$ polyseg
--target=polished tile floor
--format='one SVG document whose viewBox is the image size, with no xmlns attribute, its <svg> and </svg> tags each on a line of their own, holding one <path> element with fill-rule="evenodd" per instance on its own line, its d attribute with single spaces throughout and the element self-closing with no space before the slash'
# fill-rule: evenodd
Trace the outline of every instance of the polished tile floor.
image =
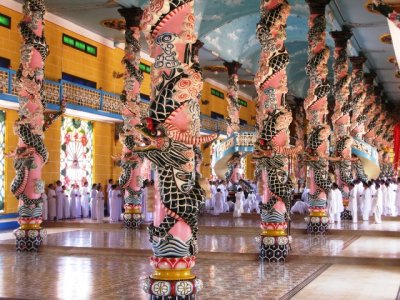
<svg viewBox="0 0 400 300">
<path fill-rule="evenodd" d="M 400 234 L 394 233 L 390 236 L 364 236 L 365 230 L 376 231 L 381 235 L 399 228 L 400 220 L 385 220 L 379 228 L 362 223 L 353 229 L 346 228 L 347 224 L 335 225 L 337 229 L 334 234 L 312 236 L 298 230 L 292 233 L 291 258 L 284 264 L 270 264 L 260 263 L 256 260 L 258 248 L 259 219 L 252 216 L 235 219 L 229 216 L 204 216 L 201 220 L 199 240 L 200 252 L 193 272 L 204 281 L 204 289 L 198 296 L 199 300 L 240 299 L 326 299 L 396 299 L 400 286 Z M 140 280 L 153 272 L 147 259 L 151 252 L 146 229 L 132 231 L 105 224 L 94 224 L 90 221 L 81 220 L 77 222 L 69 221 L 63 222 L 63 227 L 52 227 L 60 224 L 47 224 L 48 235 L 39 253 L 35 254 L 15 253 L 13 250 L 14 238 L 11 232 L 0 232 L 0 298 L 13 299 L 148 299 L 141 289 Z M 348 259 L 348 265 L 334 259 L 339 257 Z M 299 227 L 302 220 L 295 220 Z M 383 263 L 375 258 L 386 259 Z M 247 232 L 238 229 L 248 228 Z"/>
</svg>

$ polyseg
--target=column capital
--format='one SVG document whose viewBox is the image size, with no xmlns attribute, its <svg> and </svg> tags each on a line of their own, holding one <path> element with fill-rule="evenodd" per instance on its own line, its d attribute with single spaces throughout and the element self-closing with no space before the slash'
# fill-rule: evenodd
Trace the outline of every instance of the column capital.
<svg viewBox="0 0 400 300">
<path fill-rule="evenodd" d="M 376 73 L 372 71 L 369 73 L 364 73 L 364 80 L 366 85 L 373 85 L 373 82 L 376 77 Z"/>
<path fill-rule="evenodd" d="M 330 34 L 334 40 L 335 43 L 335 47 L 346 48 L 347 48 L 347 43 L 348 41 L 352 36 L 353 35 L 350 29 L 346 27 L 344 27 L 343 30 L 339 31 L 331 31 Z"/>
<path fill-rule="evenodd" d="M 130 7 L 123 7 L 119 9 L 118 10 L 121 16 L 125 18 L 126 24 L 126 28 L 137 27 L 141 26 L 140 25 L 141 19 L 142 19 L 143 11 L 140 7 L 132 6 Z"/>
<path fill-rule="evenodd" d="M 306 0 L 307 4 L 309 5 L 310 13 L 313 14 L 324 15 L 326 6 L 327 5 L 329 4 L 331 0 Z"/>
<path fill-rule="evenodd" d="M 234 61 L 230 62 L 224 62 L 224 66 L 226 67 L 228 71 L 228 75 L 230 76 L 238 73 L 238 71 L 242 65 L 238 62 Z"/>
<path fill-rule="evenodd" d="M 192 46 L 192 51 L 194 56 L 198 56 L 199 51 L 204 45 L 204 43 L 198 39 Z"/>
<path fill-rule="evenodd" d="M 361 69 L 363 68 L 363 64 L 367 61 L 367 58 L 362 54 L 361 54 L 357 56 L 353 56 L 349 58 L 353 66 L 353 69 Z"/>
</svg>

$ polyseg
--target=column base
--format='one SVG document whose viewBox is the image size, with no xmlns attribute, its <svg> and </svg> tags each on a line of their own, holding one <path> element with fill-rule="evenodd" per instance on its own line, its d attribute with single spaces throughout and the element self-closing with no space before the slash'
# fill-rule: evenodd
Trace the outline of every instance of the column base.
<svg viewBox="0 0 400 300">
<path fill-rule="evenodd" d="M 289 246 L 290 240 L 288 236 L 269 236 L 261 235 L 261 241 L 259 257 L 261 260 L 271 262 L 285 262 L 287 256 L 289 252 Z"/>
<path fill-rule="evenodd" d="M 353 219 L 352 216 L 351 211 L 347 209 L 343 209 L 345 210 L 342 212 L 340 216 L 341 220 L 346 221 L 351 221 Z"/>
<path fill-rule="evenodd" d="M 166 299 L 171 300 L 195 300 L 197 292 L 201 290 L 203 286 L 203 282 L 199 279 L 195 278 L 186 280 L 159 280 L 148 277 L 143 281 L 142 286 L 143 290 L 150 295 L 149 299 L 154 300 L 162 300 Z"/>
<path fill-rule="evenodd" d="M 41 228 L 37 229 L 23 229 L 19 228 L 15 230 L 14 229 L 14 234 L 16 237 L 16 251 L 21 252 L 37 252 L 39 249 L 43 240 L 47 234 L 46 230 Z"/>
<path fill-rule="evenodd" d="M 140 226 L 143 221 L 141 214 L 131 213 L 124 213 L 123 216 L 124 227 L 131 229 L 136 229 L 140 227 Z"/>
<path fill-rule="evenodd" d="M 307 232 L 309 233 L 318 234 L 322 234 L 327 232 L 328 228 L 329 218 L 326 216 L 310 216 L 305 218 L 307 225 Z"/>
</svg>

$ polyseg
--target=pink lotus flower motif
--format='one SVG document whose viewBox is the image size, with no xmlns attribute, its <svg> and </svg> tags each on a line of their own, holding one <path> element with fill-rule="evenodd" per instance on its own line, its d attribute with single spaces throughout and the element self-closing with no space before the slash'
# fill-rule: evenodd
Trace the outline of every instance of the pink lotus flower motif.
<svg viewBox="0 0 400 300">
<path fill-rule="evenodd" d="M 70 142 L 71 138 L 70 134 L 66 134 L 64 138 L 64 143 L 67 144 Z"/>
<path fill-rule="evenodd" d="M 84 134 L 81 138 L 81 142 L 83 146 L 86 146 L 88 142 L 88 140 L 86 136 Z"/>
</svg>

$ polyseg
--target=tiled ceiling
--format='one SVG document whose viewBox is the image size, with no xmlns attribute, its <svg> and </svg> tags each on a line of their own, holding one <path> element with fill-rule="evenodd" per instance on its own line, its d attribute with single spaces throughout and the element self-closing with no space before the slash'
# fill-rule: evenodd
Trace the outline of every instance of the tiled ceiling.
<svg viewBox="0 0 400 300">
<path fill-rule="evenodd" d="M 259 0 L 195 0 L 195 12 L 200 40 L 206 45 L 200 52 L 200 63 L 204 66 L 222 66 L 224 61 L 238 60 L 243 66 L 239 72 L 240 79 L 251 80 L 258 67 L 258 60 L 260 49 L 259 44 L 255 37 L 256 24 L 259 20 Z M 377 73 L 377 81 L 383 84 L 388 100 L 400 105 L 400 79 L 395 77 L 396 65 L 388 62 L 388 58 L 395 55 L 392 45 L 383 44 L 379 39 L 383 34 L 390 33 L 384 16 L 368 12 L 365 7 L 367 0 L 331 0 L 327 12 L 328 30 L 339 30 L 343 24 L 352 26 L 354 35 L 351 50 L 353 55 L 361 51 L 368 57 L 367 67 Z M 134 5 L 144 7 L 149 0 L 46 0 L 46 5 L 49 11 L 116 42 L 124 41 L 122 32 L 106 28 L 100 24 L 102 20 L 112 18 L 120 18 L 117 9 L 119 5 L 128 6 Z M 292 8 L 287 27 L 288 38 L 286 44 L 291 57 L 288 69 L 289 92 L 296 97 L 304 97 L 308 86 L 307 77 L 304 70 L 307 59 L 307 46 L 306 39 L 307 29 L 308 7 L 303 0 L 289 0 Z M 224 84 L 228 81 L 226 72 L 217 72 L 205 71 L 205 76 Z M 253 97 L 257 96 L 254 87 L 250 84 L 241 85 L 241 90 Z M 400 9 L 400 1 L 386 0 Z M 333 42 L 327 34 L 327 43 L 332 48 Z"/>
</svg>

